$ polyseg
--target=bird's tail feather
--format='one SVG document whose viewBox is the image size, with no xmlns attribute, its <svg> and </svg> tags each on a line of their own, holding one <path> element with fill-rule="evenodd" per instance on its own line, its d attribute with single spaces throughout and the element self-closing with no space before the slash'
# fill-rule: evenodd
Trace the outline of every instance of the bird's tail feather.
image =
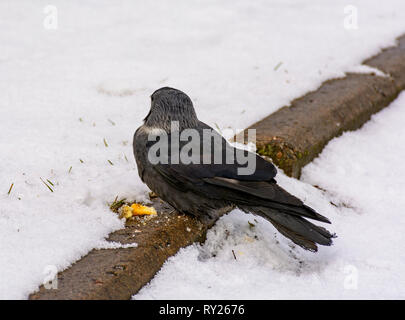
<svg viewBox="0 0 405 320">
<path fill-rule="evenodd" d="M 292 240 L 296 244 L 307 250 L 315 252 L 317 251 L 317 244 L 326 246 L 330 246 L 335 235 L 331 233 L 323 227 L 317 226 L 302 217 L 286 212 L 281 211 L 259 206 L 260 207 L 247 207 L 245 208 L 241 207 L 242 210 L 247 211 L 260 216 L 271 222 L 278 231 L 286 237 Z M 293 210 L 292 207 L 289 211 Z"/>
</svg>

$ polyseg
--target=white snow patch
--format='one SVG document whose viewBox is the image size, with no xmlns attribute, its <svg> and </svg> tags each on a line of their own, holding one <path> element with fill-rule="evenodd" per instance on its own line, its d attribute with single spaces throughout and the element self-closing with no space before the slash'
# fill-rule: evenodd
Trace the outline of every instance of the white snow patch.
<svg viewBox="0 0 405 320">
<path fill-rule="evenodd" d="M 121 244 L 123 243 L 113 241 L 109 241 L 103 240 L 105 241 L 102 241 L 94 248 L 99 250 L 102 249 L 110 249 L 135 248 L 139 245 L 137 243 Z"/>
<path fill-rule="evenodd" d="M 359 65 L 348 69 L 348 73 L 357 73 L 370 74 L 374 74 L 380 77 L 386 77 L 384 78 L 390 77 L 390 75 L 376 68 L 366 65 Z"/>
</svg>

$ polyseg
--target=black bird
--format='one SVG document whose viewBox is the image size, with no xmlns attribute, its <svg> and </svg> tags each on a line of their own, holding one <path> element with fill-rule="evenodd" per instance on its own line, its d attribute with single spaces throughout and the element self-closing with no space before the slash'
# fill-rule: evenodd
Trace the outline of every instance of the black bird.
<svg viewBox="0 0 405 320">
<path fill-rule="evenodd" d="M 235 155 L 241 150 L 234 148 L 214 130 L 206 124 L 198 120 L 191 100 L 184 92 L 168 87 L 157 89 L 151 96 L 151 107 L 143 125 L 136 130 L 133 143 L 133 149 L 138 168 L 139 175 L 143 182 L 162 199 L 182 213 L 195 216 L 208 225 L 212 225 L 218 217 L 218 212 L 225 208 L 236 207 L 264 218 L 273 224 L 279 232 L 303 248 L 312 251 L 317 251 L 317 244 L 328 246 L 332 244 L 332 238 L 336 236 L 325 229 L 310 222 L 306 218 L 329 223 L 328 219 L 304 204 L 301 200 L 290 194 L 278 185 L 275 178 L 277 171 L 274 165 L 255 154 L 243 151 L 244 155 L 250 156 L 255 162 L 255 170 L 249 175 L 241 175 L 239 169 L 247 167 L 236 160 L 230 161 L 225 159 L 228 153 Z M 192 163 L 184 163 L 170 151 L 175 150 L 173 140 L 180 149 L 189 143 L 200 152 Z M 214 150 L 203 147 L 203 136 L 208 128 L 213 132 Z M 188 130 L 198 132 L 199 139 L 180 140 L 177 135 Z M 222 156 L 221 162 L 215 161 L 214 152 L 219 149 Z M 162 147 L 167 140 L 166 150 L 162 148 L 155 152 L 159 142 Z M 177 138 L 172 140 L 176 133 Z"/>
</svg>

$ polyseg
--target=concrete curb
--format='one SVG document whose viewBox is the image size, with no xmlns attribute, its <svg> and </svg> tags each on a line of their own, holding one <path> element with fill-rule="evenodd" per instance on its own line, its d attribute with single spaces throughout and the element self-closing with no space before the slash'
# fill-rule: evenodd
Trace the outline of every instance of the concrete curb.
<svg viewBox="0 0 405 320">
<path fill-rule="evenodd" d="M 371 115 L 385 107 L 396 98 L 400 91 L 405 89 L 405 36 L 398 39 L 398 46 L 389 48 L 364 62 L 368 65 L 377 68 L 389 75 L 389 77 L 361 74 L 348 74 L 345 78 L 326 81 L 319 89 L 293 101 L 290 107 L 284 107 L 250 127 L 256 129 L 258 149 L 259 153 L 268 157 L 287 174 L 299 178 L 302 167 L 316 157 L 328 141 L 345 131 L 357 129 L 369 119 Z M 208 227 L 191 217 L 172 212 L 172 208 L 155 198 L 153 205 L 159 213 L 156 218 L 146 221 L 142 218 L 127 223 L 126 227 L 111 234 L 107 240 L 128 244 L 137 243 L 139 247 L 93 250 L 67 270 L 58 274 L 58 289 L 54 290 L 41 287 L 39 291 L 30 295 L 29 299 L 128 299 L 150 281 L 169 257 L 177 253 L 179 249 L 199 241 L 204 241 Z"/>
<path fill-rule="evenodd" d="M 139 217 L 126 223 L 125 228 L 112 233 L 107 240 L 121 243 L 123 245 L 139 244 L 135 247 L 112 249 L 94 249 L 71 267 L 58 275 L 58 289 L 54 290 L 41 287 L 38 292 L 32 294 L 29 299 L 128 299 L 152 278 L 168 258 L 176 253 L 180 248 L 199 241 L 204 241 L 207 227 L 194 218 L 185 215 L 171 214 L 173 208 L 158 199 L 154 199 L 153 205 L 159 213 L 156 217 L 151 219 Z"/>
</svg>

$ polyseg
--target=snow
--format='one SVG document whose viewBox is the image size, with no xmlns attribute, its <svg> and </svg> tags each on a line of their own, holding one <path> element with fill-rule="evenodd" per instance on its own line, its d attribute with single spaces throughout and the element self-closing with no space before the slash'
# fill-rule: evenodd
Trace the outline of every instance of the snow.
<svg viewBox="0 0 405 320">
<path fill-rule="evenodd" d="M 138 299 L 405 299 L 405 246 L 403 242 L 405 194 L 403 157 L 405 153 L 405 147 L 403 143 L 405 112 L 405 92 L 391 106 L 375 115 L 360 130 L 345 133 L 328 144 L 318 158 L 304 168 L 301 182 L 279 173 L 278 182 L 289 191 L 303 199 L 306 203 L 328 217 L 333 224 L 327 227 L 338 235 L 332 247 L 321 247 L 315 255 L 292 245 L 290 241 L 284 238 L 265 220 L 236 210 L 224 217 L 209 231 L 207 241 L 202 245 L 189 246 L 167 261 L 156 277 L 133 298 Z"/>
<path fill-rule="evenodd" d="M 401 14 L 405 6 L 403 0 L 387 0 L 382 7 L 377 0 L 350 1 L 358 10 L 358 29 L 344 29 L 346 1 L 296 1 L 288 0 L 247 2 L 226 0 L 216 1 L 179 0 L 174 1 L 51 1 L 58 14 L 58 29 L 44 29 L 44 20 L 50 12 L 44 10 L 50 1 L 0 1 L 0 93 L 0 124 L 2 131 L 0 138 L 0 253 L 0 298 L 24 299 L 42 283 L 45 270 L 51 265 L 62 271 L 93 248 L 104 247 L 107 234 L 124 225 L 105 205 L 117 196 L 140 201 L 146 199 L 148 189 L 139 181 L 131 149 L 132 134 L 149 110 L 149 94 L 161 86 L 172 86 L 183 90 L 193 98 L 200 119 L 215 127 L 242 129 L 310 90 L 316 89 L 323 81 L 354 69 L 366 72 L 370 70 L 360 66 L 362 60 L 395 43 L 395 38 L 405 31 L 405 22 Z M 332 217 L 336 209 L 330 207 L 328 198 L 304 183 L 287 179 L 281 175 L 279 180 Z M 268 242 L 279 261 L 271 262 L 283 267 L 290 260 L 293 274 L 295 259 L 285 253 L 286 245 L 272 246 L 274 239 L 267 235 L 270 227 L 261 220 L 254 231 Z M 235 213 L 220 221 L 230 228 L 245 225 L 250 216 L 240 216 Z M 234 234 L 230 237 L 244 252 L 245 241 Z M 256 254 L 265 269 L 268 262 L 262 252 Z M 52 193 L 42 182 L 41 178 L 54 184 Z M 309 261 L 324 261 L 325 256 L 310 256 Z M 229 252 L 225 251 L 215 259 L 227 259 Z M 243 228 L 235 234 L 250 235 Z M 192 247 L 185 249 L 196 254 Z"/>
</svg>

